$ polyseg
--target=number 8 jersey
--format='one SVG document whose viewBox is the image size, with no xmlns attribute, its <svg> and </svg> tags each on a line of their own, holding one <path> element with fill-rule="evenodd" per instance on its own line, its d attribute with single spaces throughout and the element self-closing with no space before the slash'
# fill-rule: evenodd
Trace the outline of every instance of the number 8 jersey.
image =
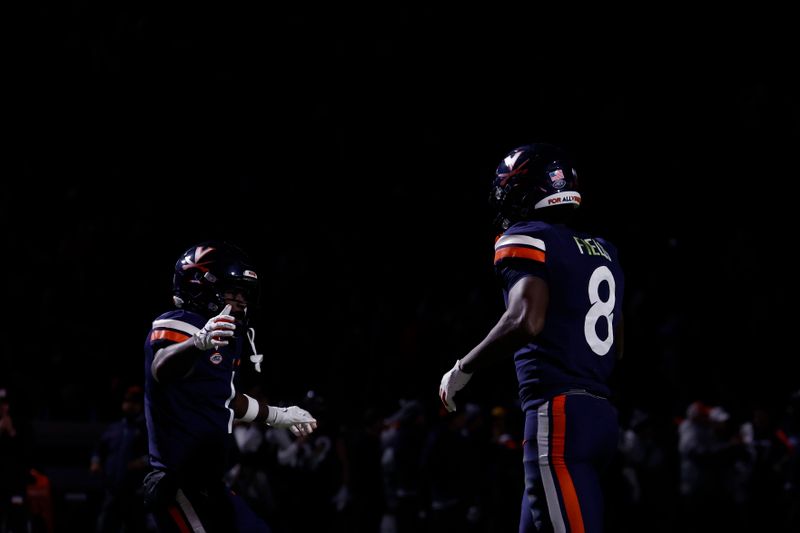
<svg viewBox="0 0 800 533">
<path fill-rule="evenodd" d="M 582 390 L 607 398 L 610 394 L 608 382 L 616 361 L 617 341 L 615 333 L 622 316 L 624 278 L 615 247 L 609 242 L 558 224 L 550 224 L 538 221 L 527 221 L 514 224 L 496 239 L 494 259 L 495 268 L 503 283 L 506 304 L 510 288 L 524 276 L 537 276 L 548 284 L 549 298 L 544 328 L 534 340 L 516 352 L 514 357 L 522 409 L 536 408 L 555 395 L 572 390 Z"/>
</svg>

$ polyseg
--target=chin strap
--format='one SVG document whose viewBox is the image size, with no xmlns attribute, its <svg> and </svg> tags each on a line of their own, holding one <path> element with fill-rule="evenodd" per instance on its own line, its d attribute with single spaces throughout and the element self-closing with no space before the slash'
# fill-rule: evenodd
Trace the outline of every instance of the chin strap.
<svg viewBox="0 0 800 533">
<path fill-rule="evenodd" d="M 264 357 L 263 354 L 259 354 L 256 348 L 254 340 L 255 338 L 255 332 L 254 328 L 249 328 L 247 334 L 248 339 L 250 343 L 253 353 L 250 357 L 251 362 L 253 362 L 255 366 L 255 370 L 260 373 L 261 371 L 261 363 Z"/>
</svg>

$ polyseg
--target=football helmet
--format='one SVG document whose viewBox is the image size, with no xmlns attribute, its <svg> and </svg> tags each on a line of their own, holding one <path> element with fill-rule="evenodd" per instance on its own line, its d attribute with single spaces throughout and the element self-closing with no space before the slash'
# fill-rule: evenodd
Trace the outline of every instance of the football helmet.
<svg viewBox="0 0 800 533">
<path fill-rule="evenodd" d="M 238 247 L 230 243 L 222 241 L 205 241 L 187 249 L 176 262 L 173 280 L 173 299 L 177 307 L 191 310 L 207 317 L 215 315 L 225 306 L 224 295 L 226 291 L 240 292 L 247 298 L 247 310 L 255 309 L 257 302 L 259 289 L 258 276 L 247 254 Z"/>
<path fill-rule="evenodd" d="M 533 218 L 535 210 L 557 206 L 569 206 L 576 207 L 580 205 L 581 197 L 578 187 L 577 171 L 572 160 L 565 150 L 554 145 L 543 143 L 535 143 L 515 148 L 501 161 L 496 170 L 490 197 L 490 203 L 496 214 L 495 222 L 504 230 L 517 221 Z"/>
</svg>

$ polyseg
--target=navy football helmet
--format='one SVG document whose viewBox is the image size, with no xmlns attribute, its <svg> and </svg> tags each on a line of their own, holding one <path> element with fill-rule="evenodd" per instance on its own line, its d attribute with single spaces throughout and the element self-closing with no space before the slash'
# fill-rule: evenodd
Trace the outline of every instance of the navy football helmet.
<svg viewBox="0 0 800 533">
<path fill-rule="evenodd" d="M 257 274 L 247 254 L 235 245 L 222 241 L 206 241 L 191 247 L 183 253 L 176 263 L 173 279 L 173 299 L 177 307 L 191 310 L 208 317 L 218 314 L 225 306 L 224 295 L 226 291 L 240 292 L 247 298 L 248 310 L 256 307 L 259 287 Z"/>
<path fill-rule="evenodd" d="M 490 198 L 490 202 L 496 213 L 495 222 L 504 230 L 514 223 L 523 220 L 535 218 L 534 212 L 540 209 L 558 206 L 579 207 L 581 200 L 578 185 L 577 173 L 570 157 L 565 150 L 553 145 L 544 143 L 536 143 L 518 147 L 513 150 L 501 161 L 496 170 Z"/>
</svg>

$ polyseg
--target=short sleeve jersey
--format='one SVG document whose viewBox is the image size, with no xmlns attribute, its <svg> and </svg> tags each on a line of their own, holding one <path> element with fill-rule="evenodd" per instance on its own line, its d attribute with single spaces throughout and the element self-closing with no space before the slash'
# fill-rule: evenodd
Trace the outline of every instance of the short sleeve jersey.
<svg viewBox="0 0 800 533">
<path fill-rule="evenodd" d="M 151 464 L 156 468 L 179 472 L 185 475 L 219 477 L 224 471 L 224 462 L 232 442 L 232 428 L 234 413 L 230 403 L 235 394 L 234 379 L 239 366 L 243 343 L 238 335 L 226 346 L 199 354 L 192 369 L 186 376 L 164 383 L 157 382 L 150 371 L 157 350 L 170 344 L 184 341 L 203 327 L 208 320 L 196 313 L 178 309 L 163 314 L 154 321 L 145 341 L 145 411 L 148 433 Z"/>
<path fill-rule="evenodd" d="M 505 301 L 512 286 L 525 276 L 538 276 L 548 284 L 549 300 L 544 328 L 535 339 L 517 352 L 514 357 L 521 401 L 524 409 L 536 407 L 555 395 L 575 388 L 606 397 L 610 394 L 608 382 L 616 360 L 615 327 L 620 319 L 624 287 L 624 278 L 616 247 L 606 240 L 559 225 L 535 221 L 516 223 L 496 239 L 494 260 L 495 268 L 503 283 Z"/>
</svg>

